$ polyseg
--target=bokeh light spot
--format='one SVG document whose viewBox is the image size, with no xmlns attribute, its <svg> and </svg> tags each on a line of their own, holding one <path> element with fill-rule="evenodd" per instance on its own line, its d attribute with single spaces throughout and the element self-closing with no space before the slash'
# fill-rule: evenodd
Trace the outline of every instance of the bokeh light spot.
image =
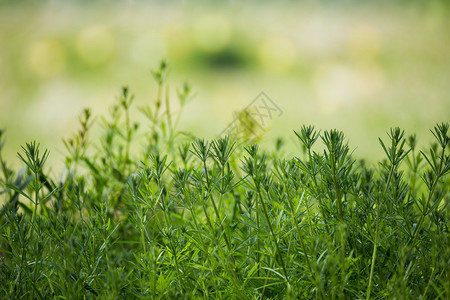
<svg viewBox="0 0 450 300">
<path fill-rule="evenodd" d="M 384 77 L 381 68 L 374 64 L 370 64 L 358 66 L 349 66 L 341 63 L 333 62 L 322 64 L 318 69 L 314 77 L 313 85 L 314 91 L 318 101 L 320 109 L 326 113 L 332 113 L 338 110 L 348 108 L 362 103 L 377 94 L 383 87 Z"/>
<path fill-rule="evenodd" d="M 77 53 L 81 60 L 89 66 L 94 67 L 98 67 L 106 64 L 111 61 L 115 57 L 117 50 L 117 42 L 115 37 L 109 28 L 104 26 L 94 25 L 84 28 L 79 34 L 76 39 L 75 45 Z"/>
<path fill-rule="evenodd" d="M 44 39 L 33 42 L 30 46 L 28 50 L 28 63 L 29 67 L 32 72 L 40 77 L 47 78 L 53 77 L 60 74 L 64 70 L 66 66 L 66 55 L 65 50 L 59 41 L 52 39 Z"/>
</svg>

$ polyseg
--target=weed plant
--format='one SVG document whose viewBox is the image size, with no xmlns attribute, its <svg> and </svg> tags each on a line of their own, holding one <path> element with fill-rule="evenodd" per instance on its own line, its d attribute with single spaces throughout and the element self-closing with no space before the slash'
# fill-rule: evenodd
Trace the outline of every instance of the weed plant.
<svg viewBox="0 0 450 300">
<path fill-rule="evenodd" d="M 367 162 L 355 160 L 343 133 L 337 130 L 318 131 L 312 126 L 304 126 L 294 132 L 303 150 L 290 158 L 282 158 L 279 148 L 273 154 L 229 136 L 207 141 L 176 130 L 181 110 L 193 94 L 188 84 L 179 88 L 177 110 L 171 101 L 166 79 L 167 63 L 163 62 L 153 74 L 158 84 L 157 99 L 141 110 L 148 120 L 143 124 L 132 123 L 133 94 L 125 87 L 108 117 L 100 119 L 104 132 L 98 143 L 90 144 L 88 136 L 94 121 L 88 109 L 80 116 L 80 130 L 74 137 L 65 141 L 67 152 L 64 171 L 56 178 L 49 175 L 46 163 L 49 153 L 34 142 L 26 144 L 17 157 L 24 163 L 20 171 L 12 170 L 0 154 L 0 191 L 3 202 L 0 214 L 0 298 L 6 299 L 363 299 L 449 299 L 450 295 L 449 123 L 438 124 L 431 130 L 436 142 L 420 151 L 415 135 L 407 136 L 400 128 L 393 128 L 378 142 L 386 157 L 372 168 Z M 3 130 L 0 134 L 0 151 L 5 141 Z"/>
</svg>

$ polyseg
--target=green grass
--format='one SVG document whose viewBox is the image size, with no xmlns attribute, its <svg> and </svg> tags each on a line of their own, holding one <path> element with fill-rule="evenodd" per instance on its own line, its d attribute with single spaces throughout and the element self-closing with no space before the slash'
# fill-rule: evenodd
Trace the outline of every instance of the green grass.
<svg viewBox="0 0 450 300">
<path fill-rule="evenodd" d="M 167 92 L 167 66 L 165 62 L 153 73 L 158 85 L 156 102 L 141 109 L 148 122 L 134 123 L 131 109 L 134 97 L 126 86 L 109 115 L 96 122 L 87 108 L 80 117 L 80 130 L 65 142 L 67 150 L 64 170 L 56 177 L 49 174 L 46 162 L 50 152 L 41 150 L 36 142 L 27 143 L 18 155 L 24 166 L 19 170 L 12 170 L 0 154 L 0 192 L 4 203 L 0 213 L 0 298 L 23 299 L 330 299 L 448 299 L 450 295 L 449 171 L 450 167 L 448 123 L 437 124 L 431 131 L 436 141 L 430 146 L 419 148 L 415 135 L 407 136 L 400 128 L 392 128 L 380 141 L 379 151 L 384 152 L 385 158 L 373 167 L 353 158 L 353 153 L 342 132 L 336 129 L 319 131 L 312 126 L 304 126 L 293 132 L 304 150 L 292 157 L 282 158 L 283 145 L 278 143 L 275 151 L 268 152 L 234 137 L 222 137 L 206 142 L 176 128 L 182 108 L 191 97 L 191 88 L 186 84 L 178 90 L 177 112 Z M 103 134 L 98 142 L 90 142 L 89 135 L 92 125 L 101 123 Z M 0 134 L 0 151 L 5 139 L 3 130 Z"/>
</svg>

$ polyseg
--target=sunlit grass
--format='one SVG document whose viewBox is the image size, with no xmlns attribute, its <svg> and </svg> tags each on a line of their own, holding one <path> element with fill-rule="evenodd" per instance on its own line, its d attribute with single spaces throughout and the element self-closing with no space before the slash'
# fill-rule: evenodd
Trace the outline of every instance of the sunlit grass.
<svg viewBox="0 0 450 300">
<path fill-rule="evenodd" d="M 269 151 L 252 142 L 258 139 L 252 131 L 206 140 L 180 126 L 181 115 L 192 100 L 195 91 L 187 84 L 178 85 L 174 94 L 167 88 L 168 63 L 163 60 L 152 74 L 156 82 L 155 98 L 139 108 L 140 118 L 135 113 L 135 94 L 127 85 L 121 88 L 108 114 L 96 118 L 90 109 L 83 110 L 78 119 L 76 132 L 64 139 L 65 151 L 61 169 L 48 160 L 50 153 L 37 142 L 27 142 L 17 154 L 22 168 L 14 168 L 4 156 L 5 132 L 0 130 L 0 298 L 55 299 L 60 298 L 141 299 L 446 299 L 450 295 L 448 262 L 450 258 L 449 214 L 450 124 L 445 122 L 436 123 L 429 134 L 434 142 L 429 146 L 396 126 L 377 139 L 376 150 L 383 156 L 374 167 L 356 156 L 355 143 L 349 143 L 343 131 L 302 125 L 285 132 Z M 294 153 L 286 151 L 283 141 L 291 136 L 299 147 Z M 248 117 L 254 110 L 239 113 L 249 127 L 258 125 L 254 119 Z M 276 116 L 284 114 L 278 106 Z M 260 101 L 269 101 L 267 94 Z"/>
</svg>

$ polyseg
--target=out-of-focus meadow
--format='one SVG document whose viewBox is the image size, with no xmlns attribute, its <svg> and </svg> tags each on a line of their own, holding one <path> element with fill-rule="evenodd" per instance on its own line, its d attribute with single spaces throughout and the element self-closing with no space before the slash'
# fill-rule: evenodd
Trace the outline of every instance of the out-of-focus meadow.
<svg viewBox="0 0 450 300">
<path fill-rule="evenodd" d="M 174 97 L 177 89 L 186 79 L 193 87 L 196 95 L 187 105 L 180 124 L 181 128 L 210 139 L 223 130 L 233 119 L 233 112 L 243 109 L 263 90 L 283 111 L 282 116 L 271 119 L 263 144 L 271 144 L 276 136 L 284 136 L 291 152 L 296 150 L 294 132 L 303 124 L 312 124 L 321 129 L 337 128 L 344 131 L 357 156 L 379 159 L 382 154 L 376 137 L 384 137 L 389 127 L 396 126 L 418 134 L 419 142 L 425 143 L 431 140 L 430 128 L 437 122 L 450 121 L 450 6 L 444 1 L 376 1 L 364 4 L 354 1 L 333 2 L 329 1 L 287 2 L 249 2 L 229 1 L 217 2 L 167 2 L 126 1 L 119 3 L 79 1 L 75 2 L 31 2 L 0 1 L 0 128 L 6 128 L 5 154 L 10 162 L 18 163 L 16 153 L 25 142 L 36 140 L 51 151 L 51 160 L 61 160 L 64 149 L 62 139 L 71 137 L 78 127 L 77 118 L 83 108 L 90 107 L 96 116 L 105 115 L 119 94 L 121 86 L 127 85 L 135 95 L 135 108 L 155 99 L 157 90 L 149 69 L 156 69 L 161 58 L 167 58 L 170 64 L 169 84 Z M 136 108 L 134 119 L 142 117 Z"/>
</svg>

